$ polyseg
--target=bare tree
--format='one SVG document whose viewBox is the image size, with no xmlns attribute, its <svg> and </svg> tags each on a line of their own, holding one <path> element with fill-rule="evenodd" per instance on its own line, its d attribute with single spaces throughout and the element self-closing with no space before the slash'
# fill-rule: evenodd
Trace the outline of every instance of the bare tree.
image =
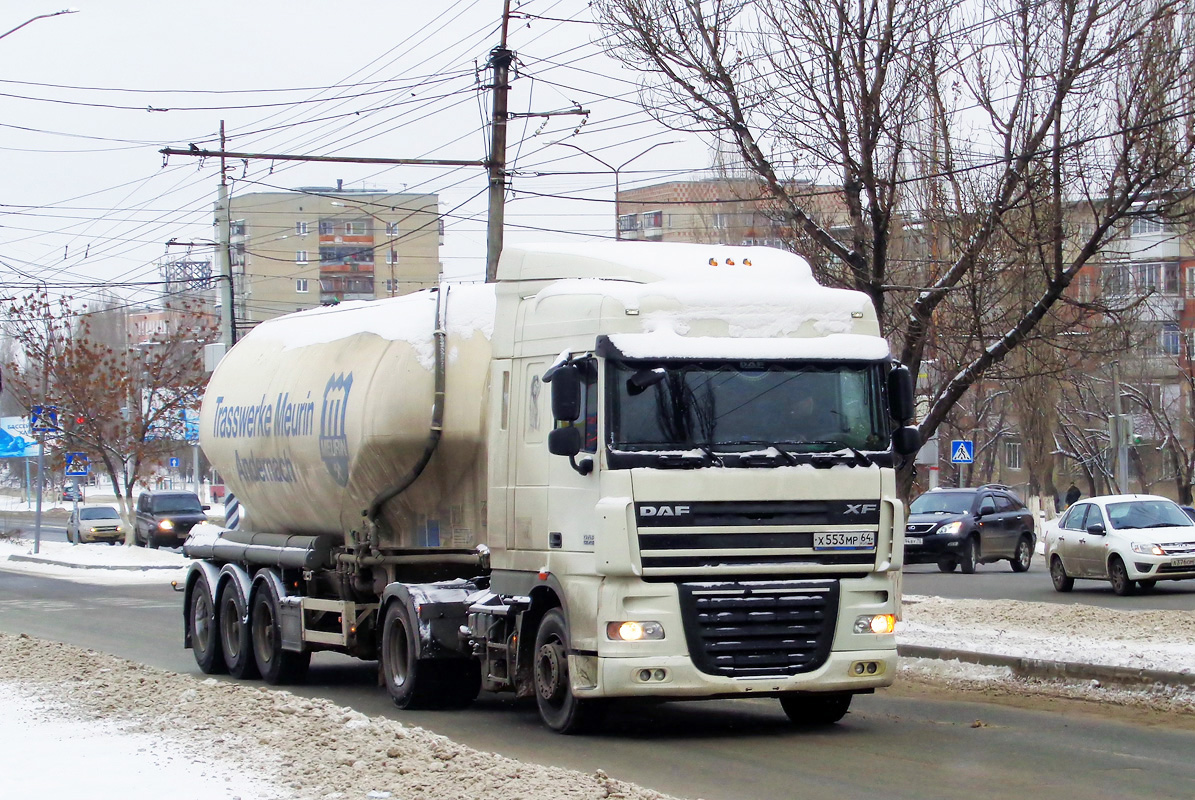
<svg viewBox="0 0 1195 800">
<path fill-rule="evenodd" d="M 45 404 L 59 407 L 59 448 L 85 451 L 110 477 L 123 518 L 131 522 L 133 490 L 147 467 L 173 450 L 184 436 L 183 409 L 197 410 L 205 380 L 201 359 L 202 345 L 214 340 L 216 332 L 208 316 L 191 309 L 177 311 L 172 329 L 146 346 L 134 347 L 111 343 L 111 329 L 98 336 L 95 327 L 111 328 L 107 315 L 75 312 L 68 297 L 54 301 L 43 292 L 20 297 L 9 309 L 8 329 L 19 350 L 19 362 L 5 365 L 6 387 L 27 405 Z"/>
<path fill-rule="evenodd" d="M 812 260 L 823 281 L 867 292 L 875 303 L 884 330 L 916 376 L 923 358 L 935 357 L 944 369 L 943 344 L 954 360 L 939 386 L 920 390 L 928 402 L 920 433 L 931 436 L 968 389 L 1027 341 L 1060 303 L 1074 277 L 1135 215 L 1175 215 L 1189 196 L 1193 130 L 1192 80 L 1189 15 L 1179 0 L 997 0 L 973 5 L 931 0 L 597 0 L 613 54 L 645 75 L 642 103 L 668 125 L 731 142 L 771 195 L 774 210 L 821 256 Z M 831 185 L 842 200 L 844 220 L 833 229 L 809 212 L 811 187 Z M 893 245 L 911 225 L 923 228 L 927 247 L 919 259 L 893 260 Z"/>
</svg>

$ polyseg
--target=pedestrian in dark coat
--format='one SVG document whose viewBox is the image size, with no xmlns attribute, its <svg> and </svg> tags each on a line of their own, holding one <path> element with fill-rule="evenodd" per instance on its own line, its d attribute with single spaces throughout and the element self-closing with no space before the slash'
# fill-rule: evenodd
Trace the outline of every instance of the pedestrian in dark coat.
<svg viewBox="0 0 1195 800">
<path fill-rule="evenodd" d="M 1072 482 L 1067 491 L 1065 498 L 1067 506 L 1071 506 L 1081 498 L 1082 494 L 1081 490 Z"/>
</svg>

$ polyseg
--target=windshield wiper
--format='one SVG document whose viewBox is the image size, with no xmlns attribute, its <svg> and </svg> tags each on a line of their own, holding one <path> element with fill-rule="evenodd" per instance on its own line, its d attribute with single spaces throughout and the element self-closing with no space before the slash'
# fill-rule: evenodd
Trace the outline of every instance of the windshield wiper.
<svg viewBox="0 0 1195 800">
<path fill-rule="evenodd" d="M 784 449 L 779 443 L 761 440 L 740 440 L 733 442 L 718 442 L 717 444 L 722 446 L 733 445 L 751 445 L 766 446 L 775 450 L 787 465 L 796 465 L 801 462 L 790 452 Z M 742 466 L 776 466 L 777 459 L 769 454 L 760 452 L 738 453 L 738 464 Z"/>
</svg>

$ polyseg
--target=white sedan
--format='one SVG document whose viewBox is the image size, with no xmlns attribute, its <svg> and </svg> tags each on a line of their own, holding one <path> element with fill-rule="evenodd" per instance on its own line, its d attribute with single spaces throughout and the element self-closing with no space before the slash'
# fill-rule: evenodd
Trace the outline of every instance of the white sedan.
<svg viewBox="0 0 1195 800">
<path fill-rule="evenodd" d="M 1145 590 L 1152 589 L 1159 580 L 1195 579 L 1195 524 L 1177 504 L 1163 497 L 1147 495 L 1112 495 L 1084 499 L 1073 505 L 1045 534 L 1045 554 L 1054 588 L 1060 592 L 1071 591 L 1076 578 L 1110 581 L 1117 595 L 1131 595 L 1138 585 Z"/>
</svg>

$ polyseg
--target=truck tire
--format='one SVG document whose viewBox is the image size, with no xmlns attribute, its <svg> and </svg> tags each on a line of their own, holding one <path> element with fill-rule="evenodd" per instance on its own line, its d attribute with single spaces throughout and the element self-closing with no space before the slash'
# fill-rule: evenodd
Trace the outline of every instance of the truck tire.
<svg viewBox="0 0 1195 800">
<path fill-rule="evenodd" d="M 794 724 L 809 726 L 824 726 L 836 723 L 846 715 L 853 697 L 851 693 L 788 693 L 780 696 L 781 705 L 786 714 Z"/>
<path fill-rule="evenodd" d="M 251 638 L 251 628 L 247 621 L 247 604 L 239 582 L 235 580 L 225 580 L 217 600 L 217 617 L 221 648 L 229 674 L 240 679 L 250 679 L 259 677 L 253 653 Z"/>
<path fill-rule="evenodd" d="M 275 594 L 274 587 L 268 583 L 260 586 L 254 597 L 250 617 L 250 625 L 253 654 L 257 668 L 265 682 L 272 685 L 301 683 L 306 676 L 310 662 L 311 651 L 294 652 L 282 649 L 279 600 Z"/>
<path fill-rule="evenodd" d="M 569 637 L 566 621 L 561 609 L 553 608 L 543 616 L 536 633 L 534 652 L 534 684 L 536 700 L 541 718 L 550 729 L 563 734 L 578 734 L 593 730 L 600 725 L 607 704 L 601 699 L 579 699 L 572 693 L 568 664 Z"/>
<path fill-rule="evenodd" d="M 186 623 L 192 650 L 197 664 L 204 674 L 221 674 L 227 671 L 220 645 L 220 639 L 216 622 L 215 607 L 212 601 L 210 589 L 206 576 L 201 572 L 191 591 L 186 612 Z"/>
<path fill-rule="evenodd" d="M 430 660 L 419 660 L 418 655 L 418 626 L 414 619 L 414 613 L 405 602 L 395 601 L 387 606 L 383 620 L 380 664 L 387 689 L 396 707 L 403 709 L 417 709 L 434 707 L 440 704 L 442 682 L 434 674 L 436 663 Z"/>
</svg>

